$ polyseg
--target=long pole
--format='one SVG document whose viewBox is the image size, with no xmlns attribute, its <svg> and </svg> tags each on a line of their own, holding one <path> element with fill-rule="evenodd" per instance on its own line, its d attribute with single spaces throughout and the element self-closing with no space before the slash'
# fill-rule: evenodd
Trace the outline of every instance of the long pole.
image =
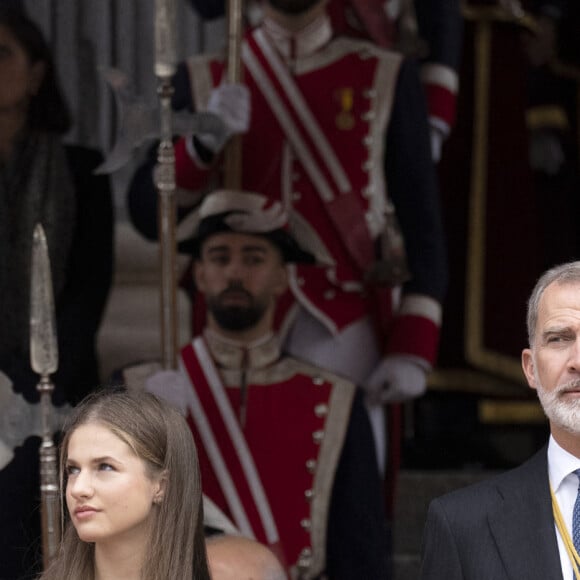
<svg viewBox="0 0 580 580">
<path fill-rule="evenodd" d="M 42 533 L 43 564 L 45 569 L 56 554 L 60 541 L 60 501 L 57 454 L 53 439 L 52 418 L 52 394 L 55 388 L 49 376 L 58 369 L 58 352 L 54 303 L 51 270 L 46 237 L 42 227 L 39 223 L 35 228 L 33 236 L 31 280 L 30 347 L 30 357 L 32 369 L 41 376 L 37 387 L 40 397 L 42 424 L 42 439 L 39 452 L 40 458 L 41 529 Z"/>
<path fill-rule="evenodd" d="M 227 56 L 227 79 L 228 83 L 238 83 L 242 82 L 241 54 L 243 4 L 242 0 L 228 0 L 227 5 L 227 23 L 228 33 Z M 242 144 L 240 135 L 235 135 L 229 142 L 225 151 L 225 155 L 224 184 L 226 189 L 239 190 L 241 186 L 242 166 Z"/>
<path fill-rule="evenodd" d="M 158 192 L 158 217 L 160 248 L 160 267 L 161 289 L 160 301 L 161 309 L 161 345 L 163 366 L 167 369 L 176 368 L 177 360 L 177 291 L 176 268 L 176 242 L 175 159 L 172 140 L 173 136 L 171 98 L 173 93 L 172 78 L 176 69 L 175 8 L 175 0 L 155 0 L 155 74 L 158 80 L 157 90 L 160 103 L 161 127 L 161 137 L 158 150 L 156 177 L 156 185 Z"/>
</svg>

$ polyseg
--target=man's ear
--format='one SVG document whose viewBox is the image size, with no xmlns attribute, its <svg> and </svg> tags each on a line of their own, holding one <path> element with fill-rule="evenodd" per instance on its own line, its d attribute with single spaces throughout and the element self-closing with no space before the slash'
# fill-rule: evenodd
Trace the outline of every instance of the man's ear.
<svg viewBox="0 0 580 580">
<path fill-rule="evenodd" d="M 536 389 L 537 385 L 535 369 L 533 353 L 532 353 L 531 349 L 527 348 L 522 351 L 521 363 L 523 371 L 526 377 L 528 384 L 532 389 Z"/>
<path fill-rule="evenodd" d="M 288 286 L 288 269 L 285 263 L 283 261 L 278 270 L 276 283 L 274 288 L 274 292 L 275 296 L 281 296 L 286 290 Z"/>
<path fill-rule="evenodd" d="M 195 260 L 193 264 L 193 276 L 196 288 L 201 292 L 205 292 L 205 271 L 203 263 L 199 260 Z"/>
</svg>

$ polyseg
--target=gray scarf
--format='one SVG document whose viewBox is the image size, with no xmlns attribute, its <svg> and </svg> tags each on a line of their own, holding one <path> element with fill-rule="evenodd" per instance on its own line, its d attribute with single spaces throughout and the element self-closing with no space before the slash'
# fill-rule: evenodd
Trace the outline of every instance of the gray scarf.
<svg viewBox="0 0 580 580">
<path fill-rule="evenodd" d="M 35 225 L 40 222 L 43 226 L 47 237 L 51 262 L 55 302 L 64 287 L 69 255 L 75 226 L 76 198 L 64 148 L 56 135 L 34 133 L 26 135 L 12 159 L 0 172 L 0 358 L 7 356 L 26 356 L 29 348 L 30 275 L 32 238 Z"/>
</svg>

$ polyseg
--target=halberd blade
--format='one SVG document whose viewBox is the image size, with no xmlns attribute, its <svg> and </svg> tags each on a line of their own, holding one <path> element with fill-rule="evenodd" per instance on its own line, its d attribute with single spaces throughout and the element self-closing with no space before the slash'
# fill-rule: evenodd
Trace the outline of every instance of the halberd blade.
<svg viewBox="0 0 580 580">
<path fill-rule="evenodd" d="M 50 261 L 46 237 L 42 224 L 37 224 L 33 236 L 31 278 L 30 334 L 30 357 L 32 369 L 41 376 L 47 376 L 56 372 L 58 365 L 58 350 L 56 330 L 56 322 Z"/>
</svg>

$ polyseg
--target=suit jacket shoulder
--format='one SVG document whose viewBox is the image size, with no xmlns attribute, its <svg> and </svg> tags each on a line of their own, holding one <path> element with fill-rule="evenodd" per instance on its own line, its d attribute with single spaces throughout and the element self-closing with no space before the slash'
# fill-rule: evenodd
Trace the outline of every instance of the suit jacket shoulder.
<svg viewBox="0 0 580 580">
<path fill-rule="evenodd" d="M 498 580 L 561 578 L 561 569 L 551 504 L 547 466 L 547 450 L 544 448 L 522 466 L 474 485 L 453 492 L 433 501 L 430 506 L 424 535 L 423 546 L 422 580 L 483 580 L 491 578 Z"/>
<path fill-rule="evenodd" d="M 534 487 L 539 484 L 539 479 L 545 479 L 546 489 L 542 489 L 542 496 L 545 492 L 549 493 L 547 474 L 547 466 L 546 449 L 542 450 L 520 466 L 476 483 L 453 491 L 435 499 L 432 503 L 442 505 L 454 520 L 460 523 L 463 519 L 468 520 L 470 524 L 476 523 L 472 519 L 477 515 L 485 516 L 491 508 L 496 505 L 498 500 L 509 499 L 512 494 L 525 494 L 529 493 L 530 478 L 533 478 Z M 473 509 L 465 510 L 467 504 Z"/>
</svg>

